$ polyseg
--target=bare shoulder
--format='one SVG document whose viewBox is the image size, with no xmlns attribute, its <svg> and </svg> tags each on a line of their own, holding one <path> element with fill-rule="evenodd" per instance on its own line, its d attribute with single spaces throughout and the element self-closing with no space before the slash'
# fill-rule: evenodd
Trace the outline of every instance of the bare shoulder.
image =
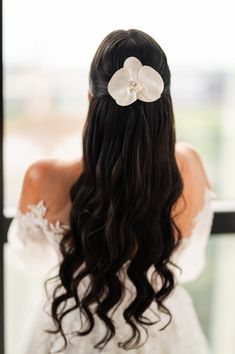
<svg viewBox="0 0 235 354">
<path fill-rule="evenodd" d="M 184 178 L 194 177 L 195 180 L 196 178 L 198 183 L 200 181 L 203 183 L 209 188 L 212 188 L 210 182 L 208 178 L 204 164 L 200 155 L 196 148 L 191 144 L 184 142 L 177 142 L 176 147 L 176 158 L 183 175 Z"/>
<path fill-rule="evenodd" d="M 43 200 L 52 213 L 57 214 L 59 209 L 61 210 L 61 206 L 69 202 L 69 191 L 72 185 L 78 177 L 81 170 L 82 163 L 81 159 L 79 160 L 44 159 L 33 162 L 27 169 L 24 176 L 19 202 L 19 210 L 24 213 L 28 211 L 28 204 L 36 204 L 41 200 Z"/>
<path fill-rule="evenodd" d="M 24 213 L 28 211 L 28 204 L 35 204 L 39 201 L 41 193 L 43 186 L 43 180 L 45 180 L 47 174 L 52 164 L 52 161 L 46 160 L 40 160 L 33 163 L 29 166 L 25 172 L 23 180 L 19 202 L 19 207 L 20 211 Z"/>
<path fill-rule="evenodd" d="M 205 190 L 212 188 L 206 172 L 206 170 L 201 157 L 196 148 L 192 145 L 184 142 L 176 143 L 176 158 L 183 182 L 183 192 L 174 207 L 173 212 L 176 222 L 182 231 L 182 232 L 185 237 L 189 237 L 192 231 L 194 218 L 197 214 L 203 208 L 205 199 Z"/>
<path fill-rule="evenodd" d="M 195 160 L 201 159 L 200 158 L 199 154 L 195 147 L 191 144 L 186 142 L 177 142 L 175 146 L 176 154 L 181 157 L 185 160 L 185 159 L 189 159 L 189 161 L 192 157 Z"/>
</svg>

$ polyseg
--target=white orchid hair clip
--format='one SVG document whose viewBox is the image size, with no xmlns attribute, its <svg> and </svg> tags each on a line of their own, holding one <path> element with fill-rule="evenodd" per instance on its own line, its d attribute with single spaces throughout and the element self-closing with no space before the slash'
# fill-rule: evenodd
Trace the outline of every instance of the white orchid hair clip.
<svg viewBox="0 0 235 354">
<path fill-rule="evenodd" d="M 135 57 L 128 57 L 125 61 L 123 67 L 115 72 L 111 78 L 108 84 L 108 91 L 117 104 L 121 106 L 126 106 L 131 104 L 138 99 L 145 102 L 152 102 L 158 100 L 161 96 L 164 89 L 164 84 L 163 80 L 161 76 L 156 70 L 149 66 L 143 65 L 140 60 Z"/>
</svg>

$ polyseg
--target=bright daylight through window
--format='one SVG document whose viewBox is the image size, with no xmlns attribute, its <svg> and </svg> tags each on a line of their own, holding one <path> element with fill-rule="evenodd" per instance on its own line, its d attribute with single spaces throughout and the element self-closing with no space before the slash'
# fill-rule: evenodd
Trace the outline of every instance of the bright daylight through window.
<svg viewBox="0 0 235 354">
<path fill-rule="evenodd" d="M 112 30 L 122 28 L 137 28 L 147 32 L 157 40 L 167 54 L 172 76 L 172 93 L 176 122 L 177 140 L 192 143 L 201 155 L 218 200 L 228 201 L 235 206 L 235 165 L 231 160 L 235 147 L 235 98 L 235 50 L 228 33 L 235 33 L 233 10 L 229 11 L 230 1 L 160 1 L 130 2 L 122 0 L 110 5 L 110 1 L 104 0 L 100 2 L 61 1 L 4 0 L 3 5 L 4 122 L 4 211 L 6 216 L 13 216 L 16 210 L 25 170 L 33 162 L 39 159 L 52 157 L 64 159 L 79 158 L 82 154 L 82 132 L 88 105 L 87 91 L 89 66 L 93 55 L 102 38 Z M 229 337 L 235 327 L 234 320 L 226 321 L 225 292 L 235 295 L 234 285 L 224 276 L 228 270 L 235 269 L 232 251 L 235 245 L 234 236 L 228 240 L 222 236 L 219 240 L 215 239 L 210 241 L 208 249 L 208 266 L 200 279 L 193 285 L 189 285 L 197 307 L 202 325 L 214 349 L 213 354 L 231 354 L 235 348 L 231 340 L 225 340 L 224 333 Z M 6 332 L 7 354 L 18 354 L 13 347 L 19 340 L 25 312 L 29 305 L 34 308 L 38 281 L 28 275 L 22 274 L 12 266 L 6 252 Z M 202 293 L 211 298 L 211 308 L 203 308 Z M 22 297 L 19 304 L 14 297 L 14 290 L 18 287 L 22 288 Z M 230 296 L 227 303 L 232 305 L 229 311 L 235 311 Z M 226 16 L 223 16 L 223 10 L 226 6 Z M 224 263 L 225 256 L 230 263 Z"/>
</svg>

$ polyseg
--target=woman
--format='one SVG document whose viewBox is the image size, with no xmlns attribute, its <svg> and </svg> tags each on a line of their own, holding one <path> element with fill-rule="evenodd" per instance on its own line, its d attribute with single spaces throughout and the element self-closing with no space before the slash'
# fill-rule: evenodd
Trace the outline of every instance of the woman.
<svg viewBox="0 0 235 354">
<path fill-rule="evenodd" d="M 9 241 L 12 247 L 31 268 L 35 260 L 43 267 L 50 256 L 51 248 L 57 251 L 59 262 L 57 274 L 48 281 L 48 295 L 46 312 L 40 308 L 21 354 L 45 354 L 57 351 L 68 354 L 108 352 L 117 354 L 127 351 L 134 353 L 185 354 L 208 354 L 208 347 L 195 313 L 191 298 L 179 283 L 196 278 L 202 268 L 207 237 L 210 233 L 213 216 L 211 205 L 212 190 L 199 155 L 191 145 L 184 143 L 176 143 L 173 110 L 170 92 L 170 72 L 165 54 L 155 40 L 145 33 L 137 30 L 118 30 L 109 34 L 100 45 L 91 64 L 89 80 L 89 108 L 83 134 L 83 155 L 81 160 L 69 162 L 54 160 L 37 161 L 26 170 L 17 214 L 9 230 Z"/>
</svg>

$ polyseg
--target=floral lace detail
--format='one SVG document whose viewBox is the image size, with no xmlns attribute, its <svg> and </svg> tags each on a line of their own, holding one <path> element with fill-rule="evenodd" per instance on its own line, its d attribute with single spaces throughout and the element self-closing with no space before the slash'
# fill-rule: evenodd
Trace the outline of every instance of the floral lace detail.
<svg viewBox="0 0 235 354">
<path fill-rule="evenodd" d="M 212 204 L 212 199 L 216 196 L 215 192 L 206 187 L 204 195 L 204 203 L 203 207 L 195 216 L 193 220 L 193 229 L 190 237 L 182 239 L 182 242 L 180 246 L 172 256 L 172 262 L 176 264 L 183 270 L 182 275 L 180 275 L 180 283 L 191 281 L 195 279 L 199 275 L 203 269 L 205 265 L 205 252 L 209 236 L 211 231 L 214 215 Z"/>
<path fill-rule="evenodd" d="M 47 208 L 42 199 L 36 204 L 32 204 L 28 205 L 29 211 L 25 213 L 23 213 L 18 209 L 16 214 L 11 223 L 8 232 L 8 245 L 9 258 L 16 267 L 24 272 L 36 274 L 40 275 L 44 275 L 58 264 L 61 256 L 59 249 L 59 244 L 64 233 L 69 227 L 68 225 L 62 224 L 59 220 L 54 223 L 48 221 L 45 216 Z"/>
<path fill-rule="evenodd" d="M 58 219 L 55 223 L 49 222 L 45 216 L 47 209 L 43 200 L 41 200 L 36 204 L 29 204 L 28 207 L 30 211 L 23 213 L 18 209 L 16 218 L 18 219 L 18 223 L 20 228 L 22 232 L 19 235 L 23 243 L 26 244 L 28 240 L 29 230 L 30 234 L 31 241 L 33 240 L 38 241 L 42 240 L 46 237 L 50 243 L 54 246 L 58 247 L 58 243 L 60 242 L 61 238 L 64 233 L 69 227 L 68 225 L 61 223 Z"/>
</svg>

